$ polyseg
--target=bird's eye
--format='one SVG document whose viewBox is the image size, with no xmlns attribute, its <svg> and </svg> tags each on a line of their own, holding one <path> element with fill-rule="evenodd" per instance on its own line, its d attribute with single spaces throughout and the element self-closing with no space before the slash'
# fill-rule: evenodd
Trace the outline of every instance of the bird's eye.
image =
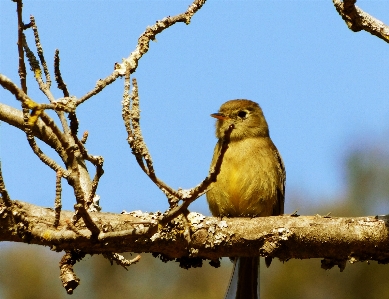
<svg viewBox="0 0 389 299">
<path fill-rule="evenodd" d="M 247 112 L 242 110 L 238 112 L 238 116 L 241 118 L 245 118 L 247 114 Z"/>
</svg>

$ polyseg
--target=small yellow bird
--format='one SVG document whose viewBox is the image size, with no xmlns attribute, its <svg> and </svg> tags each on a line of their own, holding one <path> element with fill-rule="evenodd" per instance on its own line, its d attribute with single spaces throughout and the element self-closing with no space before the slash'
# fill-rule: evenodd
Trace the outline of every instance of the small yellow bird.
<svg viewBox="0 0 389 299">
<path fill-rule="evenodd" d="M 218 113 L 210 114 L 217 119 L 216 126 L 216 135 L 218 141 L 215 147 L 211 168 L 216 162 L 223 143 L 226 138 L 225 133 L 232 124 L 233 128 L 229 135 L 228 146 L 223 158 L 220 170 L 215 182 L 211 184 L 210 188 L 206 195 L 210 210 L 214 216 L 223 217 L 252 217 L 278 215 L 283 214 L 284 208 L 285 186 L 286 175 L 284 166 L 281 156 L 269 136 L 269 129 L 261 108 L 258 104 L 253 101 L 242 99 L 228 101 L 221 106 Z M 259 298 L 259 257 L 242 258 L 236 258 L 233 273 L 226 298 L 243 299 L 250 299 Z"/>
</svg>

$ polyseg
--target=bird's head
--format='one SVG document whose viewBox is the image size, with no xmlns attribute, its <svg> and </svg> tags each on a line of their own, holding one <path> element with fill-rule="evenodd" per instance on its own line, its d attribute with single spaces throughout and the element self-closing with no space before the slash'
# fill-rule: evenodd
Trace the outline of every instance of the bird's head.
<svg viewBox="0 0 389 299">
<path fill-rule="evenodd" d="M 217 113 L 211 114 L 211 116 L 217 119 L 216 126 L 216 136 L 218 139 L 222 139 L 225 133 L 230 126 L 233 125 L 233 129 L 230 135 L 230 141 L 236 141 L 247 138 L 256 137 L 269 137 L 269 129 L 261 108 L 258 104 L 252 101 L 243 99 L 237 99 L 235 100 L 231 100 L 226 102 L 222 105 Z"/>
</svg>

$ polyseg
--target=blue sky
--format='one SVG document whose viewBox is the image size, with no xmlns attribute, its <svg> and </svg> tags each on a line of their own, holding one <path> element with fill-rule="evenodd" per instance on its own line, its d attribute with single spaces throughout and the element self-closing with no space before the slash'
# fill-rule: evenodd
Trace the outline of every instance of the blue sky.
<svg viewBox="0 0 389 299">
<path fill-rule="evenodd" d="M 346 192 L 343 161 L 350 148 L 364 148 L 368 140 L 380 139 L 388 137 L 389 106 L 387 102 L 389 61 L 388 44 L 365 32 L 354 33 L 347 28 L 330 1 L 227 1 L 210 1 L 194 16 L 190 25 L 178 24 L 157 36 L 157 42 L 151 43 L 149 52 L 142 58 L 134 75 L 138 80 L 142 114 L 141 123 L 145 139 L 154 160 L 157 176 L 173 187 L 190 188 L 199 183 L 207 174 L 216 140 L 214 136 L 214 120 L 209 115 L 217 110 L 224 101 L 236 98 L 247 98 L 258 102 L 262 107 L 270 127 L 271 136 L 284 159 L 287 171 L 287 200 L 285 213 L 298 209 L 303 215 L 305 207 L 315 207 L 321 198 L 336 199 Z M 80 97 L 92 89 L 99 78 L 104 78 L 112 72 L 114 64 L 134 50 L 138 38 L 147 26 L 164 17 L 184 12 L 191 1 L 26 1 L 23 8 L 26 23 L 30 14 L 35 16 L 48 64 L 52 71 L 52 58 L 57 47 L 60 51 L 62 74 L 71 94 Z M 126 141 L 126 135 L 121 116 L 123 80 L 119 80 L 79 107 L 80 133 L 89 130 L 87 148 L 91 154 L 103 156 L 105 173 L 100 182 L 98 191 L 104 211 L 140 210 L 147 211 L 165 210 L 167 206 L 166 198 L 138 167 Z M 5 181 L 12 198 L 44 206 L 53 206 L 55 191 L 55 174 L 34 157 L 23 133 L 6 124 L 0 123 L 0 153 Z M 16 23 L 15 2 L 0 0 L 0 72 L 19 84 L 17 72 Z M 388 24 L 389 3 L 382 1 L 357 1 L 360 7 Z M 30 96 L 37 102 L 47 102 L 29 72 L 28 79 Z M 70 210 L 75 202 L 72 193 L 64 181 L 63 207 Z M 191 210 L 209 214 L 206 201 L 203 196 L 191 206 Z M 19 103 L 8 93 L 0 88 L 0 102 L 16 107 Z M 305 200 L 301 207 L 288 204 L 288 197 L 297 191 Z M 32 41 L 32 32 L 28 32 L 30 47 L 34 48 Z M 61 96 L 53 83 L 52 90 L 57 97 Z M 43 147 L 52 158 L 56 153 Z"/>
</svg>

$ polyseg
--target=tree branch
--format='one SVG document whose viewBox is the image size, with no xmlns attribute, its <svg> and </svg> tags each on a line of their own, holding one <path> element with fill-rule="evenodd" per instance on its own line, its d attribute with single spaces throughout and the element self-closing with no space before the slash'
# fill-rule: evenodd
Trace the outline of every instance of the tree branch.
<svg viewBox="0 0 389 299">
<path fill-rule="evenodd" d="M 344 0 L 343 2 L 340 0 L 333 0 L 334 5 L 336 9 L 340 15 L 346 23 L 350 30 L 356 32 L 364 30 L 378 37 L 388 43 L 389 43 L 389 27 L 381 21 L 377 19 L 365 12 L 355 5 L 356 0 Z"/>
<path fill-rule="evenodd" d="M 134 212 L 124 214 L 102 213 L 91 213 L 92 220 L 102 228 L 97 241 L 91 237 L 91 232 L 81 220 L 75 226 L 71 224 L 73 213 L 69 211 L 62 211 L 58 227 L 54 226 L 55 214 L 54 210 L 14 200 L 12 207 L 0 206 L 0 241 L 14 241 L 48 246 L 57 251 L 78 249 L 85 253 L 130 252 L 149 252 L 158 253 L 171 258 L 193 257 L 215 260 L 223 256 L 266 256 L 277 257 L 285 261 L 292 258 L 302 259 L 313 258 L 324 258 L 327 264 L 343 264 L 347 259 L 351 262 L 367 260 L 375 260 L 381 263 L 389 263 L 389 238 L 387 222 L 376 217 L 340 218 L 333 218 L 317 216 L 277 216 L 252 218 L 222 218 L 208 217 L 192 212 L 187 217 L 192 235 L 190 249 L 183 233 L 183 220 L 176 219 L 162 229 L 158 227 L 158 221 L 162 214 Z"/>
<path fill-rule="evenodd" d="M 194 0 L 193 2 L 184 13 L 171 17 L 167 17 L 158 21 L 152 26 L 148 26 L 144 33 L 139 37 L 137 46 L 133 52 L 127 58 L 123 59 L 122 63 L 115 63 L 115 69 L 112 74 L 103 79 L 98 80 L 94 89 L 90 91 L 78 100 L 77 106 L 100 92 L 108 85 L 116 81 L 116 79 L 125 75 L 127 68 L 129 68 L 130 75 L 136 71 L 140 59 L 148 52 L 150 41 L 154 41 L 157 34 L 158 34 L 179 22 L 184 22 L 185 24 L 189 24 L 192 17 L 204 4 L 207 0 Z"/>
<path fill-rule="evenodd" d="M 65 162 L 67 159 L 67 155 L 57 134 L 54 134 L 53 130 L 54 126 L 48 126 L 39 118 L 35 124 L 31 129 L 33 135 L 44 142 L 51 147 L 60 155 L 61 159 Z M 23 131 L 24 124 L 23 115 L 22 111 L 7 105 L 0 103 L 0 120 L 5 122 Z"/>
</svg>

